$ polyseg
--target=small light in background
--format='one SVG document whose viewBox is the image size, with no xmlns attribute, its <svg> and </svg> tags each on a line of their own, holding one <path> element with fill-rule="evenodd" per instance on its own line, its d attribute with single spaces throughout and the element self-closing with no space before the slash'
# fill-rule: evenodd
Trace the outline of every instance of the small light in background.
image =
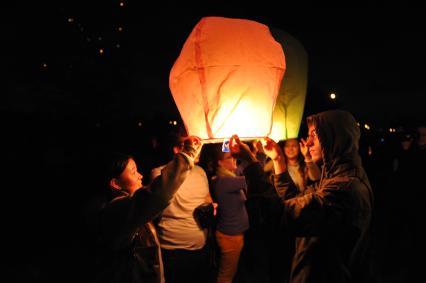
<svg viewBox="0 0 426 283">
<path fill-rule="evenodd" d="M 100 48 L 99 51 L 100 54 L 102 55 L 104 53 L 104 49 Z"/>
<path fill-rule="evenodd" d="M 330 97 L 332 100 L 336 99 L 336 94 L 335 93 L 331 93 L 330 96 Z"/>
<path fill-rule="evenodd" d="M 368 124 L 364 124 L 364 128 L 368 130 L 370 130 L 370 126 Z"/>
<path fill-rule="evenodd" d="M 177 121 L 173 121 L 173 125 L 177 125 Z"/>
<path fill-rule="evenodd" d="M 124 7 L 124 2 L 121 2 L 119 3 L 120 7 Z"/>
<path fill-rule="evenodd" d="M 122 30 L 124 29 L 120 26 L 116 29 L 120 32 L 124 31 Z"/>
<path fill-rule="evenodd" d="M 138 122 L 138 126 L 141 127 L 142 127 L 142 122 Z"/>
<path fill-rule="evenodd" d="M 47 63 L 43 63 L 42 66 L 43 68 L 47 68 Z"/>
<path fill-rule="evenodd" d="M 69 24 L 70 23 L 74 22 L 74 19 L 70 17 L 68 19 Z"/>
</svg>

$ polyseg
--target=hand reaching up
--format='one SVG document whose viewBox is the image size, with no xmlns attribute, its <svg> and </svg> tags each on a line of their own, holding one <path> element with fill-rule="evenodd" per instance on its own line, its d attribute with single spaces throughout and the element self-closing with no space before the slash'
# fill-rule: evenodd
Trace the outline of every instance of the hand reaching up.
<svg viewBox="0 0 426 283">
<path fill-rule="evenodd" d="M 200 138 L 195 136 L 190 136 L 184 139 L 184 147 L 182 151 L 184 153 L 191 157 L 194 160 L 199 154 L 202 148 L 203 143 L 202 142 Z"/>
<path fill-rule="evenodd" d="M 262 139 L 262 141 L 263 149 L 265 154 L 274 161 L 279 159 L 283 158 L 283 153 L 280 147 L 275 141 L 268 137 L 266 137 Z"/>
<path fill-rule="evenodd" d="M 307 146 L 307 142 L 303 137 L 299 143 L 300 149 L 303 156 L 304 156 L 305 162 L 312 162 L 312 158 L 309 152 L 309 147 Z"/>
<path fill-rule="evenodd" d="M 230 140 L 230 150 L 233 156 L 237 157 L 246 161 L 251 162 L 257 161 L 256 158 L 253 153 L 250 149 L 250 147 L 239 139 L 238 135 L 233 135 Z"/>
<path fill-rule="evenodd" d="M 265 153 L 273 162 L 274 166 L 275 174 L 280 174 L 286 171 L 286 165 L 284 155 L 281 148 L 275 141 L 268 137 L 266 137 L 262 139 L 262 141 L 263 149 Z"/>
</svg>

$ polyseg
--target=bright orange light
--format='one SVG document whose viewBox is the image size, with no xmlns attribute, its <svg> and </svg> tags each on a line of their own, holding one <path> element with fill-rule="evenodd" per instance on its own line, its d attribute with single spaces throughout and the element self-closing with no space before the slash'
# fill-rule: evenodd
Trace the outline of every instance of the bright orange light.
<svg viewBox="0 0 426 283">
<path fill-rule="evenodd" d="M 198 136 L 206 141 L 218 142 L 237 133 L 242 139 L 269 136 L 272 126 L 272 114 L 285 68 L 284 54 L 281 45 L 272 37 L 268 27 L 262 24 L 249 20 L 218 17 L 205 17 L 195 26 L 186 41 L 170 73 L 169 83 L 172 94 L 181 116 L 188 134 Z"/>
</svg>

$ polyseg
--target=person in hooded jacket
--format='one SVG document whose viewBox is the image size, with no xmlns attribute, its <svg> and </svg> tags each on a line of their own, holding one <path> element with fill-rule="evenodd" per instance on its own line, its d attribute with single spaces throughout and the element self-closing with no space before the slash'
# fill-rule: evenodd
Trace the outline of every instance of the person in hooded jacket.
<svg viewBox="0 0 426 283">
<path fill-rule="evenodd" d="M 194 165 L 194 159 L 202 148 L 201 140 L 196 137 L 189 137 L 185 140 L 183 150 L 175 155 L 172 161 L 168 163 L 162 171 L 162 175 L 158 177 L 147 187 L 142 187 L 142 176 L 138 171 L 135 160 L 131 156 L 120 153 L 113 153 L 105 162 L 104 178 L 109 190 L 111 197 L 99 210 L 99 253 L 97 267 L 98 272 L 93 282 L 130 282 L 134 283 L 143 282 L 161 283 L 165 282 L 159 242 L 155 228 L 151 221 L 166 208 Z"/>
<path fill-rule="evenodd" d="M 231 143 L 231 150 L 235 154 L 251 163 L 244 170 L 248 187 L 248 198 L 261 194 L 271 194 L 271 190 L 277 190 L 275 201 L 271 201 L 271 206 L 275 206 L 274 212 L 280 214 L 282 227 L 297 237 L 295 251 L 292 261 L 289 279 L 290 283 L 326 283 L 364 282 L 369 279 L 368 253 L 373 205 L 373 193 L 367 176 L 363 168 L 358 151 L 358 143 L 360 136 L 360 132 L 354 117 L 348 112 L 340 110 L 330 110 L 307 117 L 309 134 L 307 142 L 313 161 L 323 163 L 320 181 L 301 196 L 291 198 L 279 197 L 286 194 L 291 180 L 285 165 L 283 153 L 278 144 L 268 138 L 263 139 L 264 151 L 273 160 L 275 172 L 273 185 L 269 182 L 256 158 L 250 151 L 248 146 L 239 140 L 238 136 L 233 136 Z"/>
</svg>

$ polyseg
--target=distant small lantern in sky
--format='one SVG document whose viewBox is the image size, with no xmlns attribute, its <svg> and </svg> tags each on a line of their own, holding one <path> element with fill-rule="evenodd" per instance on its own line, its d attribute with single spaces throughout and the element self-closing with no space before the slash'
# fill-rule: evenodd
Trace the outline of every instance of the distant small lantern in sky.
<svg viewBox="0 0 426 283">
<path fill-rule="evenodd" d="M 195 135 L 208 142 L 218 142 L 237 134 L 243 139 L 247 139 L 267 136 L 271 133 L 272 125 L 272 115 L 278 93 L 285 70 L 285 59 L 282 47 L 271 35 L 269 28 L 265 25 L 251 20 L 219 17 L 204 17 L 196 25 L 187 39 L 170 73 L 169 82 L 170 89 L 187 131 L 188 135 Z"/>
</svg>

